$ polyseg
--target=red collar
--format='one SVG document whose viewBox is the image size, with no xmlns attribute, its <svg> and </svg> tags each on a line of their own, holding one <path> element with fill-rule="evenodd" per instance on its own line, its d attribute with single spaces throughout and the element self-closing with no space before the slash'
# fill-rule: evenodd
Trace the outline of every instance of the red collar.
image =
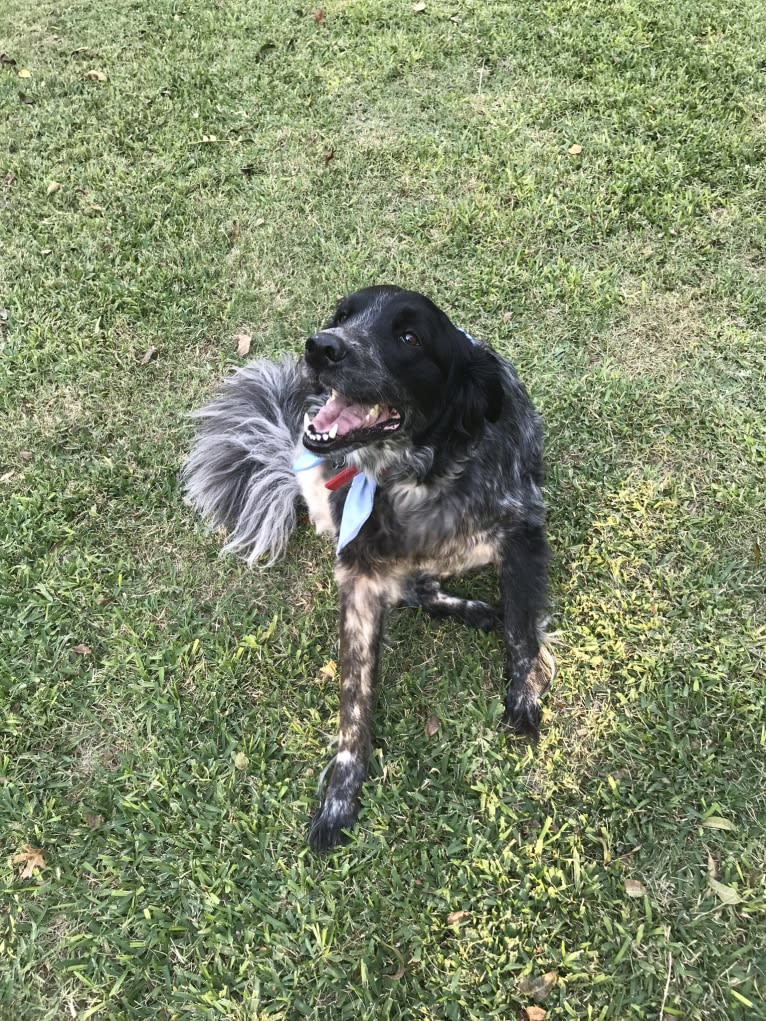
<svg viewBox="0 0 766 1021">
<path fill-rule="evenodd" d="M 359 471 L 356 467 L 350 466 L 341 470 L 324 483 L 325 488 L 331 491 L 337 491 L 350 482 Z"/>
</svg>

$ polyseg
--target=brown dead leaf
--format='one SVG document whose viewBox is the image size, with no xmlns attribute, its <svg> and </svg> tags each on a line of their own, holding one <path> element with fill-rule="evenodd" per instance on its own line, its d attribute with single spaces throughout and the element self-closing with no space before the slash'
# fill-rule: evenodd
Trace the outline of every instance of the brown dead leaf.
<svg viewBox="0 0 766 1021">
<path fill-rule="evenodd" d="M 23 450 L 19 452 L 19 456 L 25 461 L 29 461 L 32 459 L 33 455 L 32 451 L 28 450 Z"/>
<path fill-rule="evenodd" d="M 92 651 L 91 647 L 86 644 L 82 643 L 72 648 L 72 652 L 76 654 L 86 656 L 91 655 Z"/>
<path fill-rule="evenodd" d="M 231 229 L 229 234 L 230 240 L 232 244 L 239 240 L 241 233 L 241 228 L 239 220 L 234 220 L 232 223 Z"/>
<path fill-rule="evenodd" d="M 508 311 L 502 314 L 502 322 L 507 324 L 508 323 L 512 320 L 512 312 Z"/>
<path fill-rule="evenodd" d="M 466 910 L 459 910 L 450 913 L 447 917 L 447 925 L 458 925 L 466 918 L 470 915 L 470 911 Z"/>
<path fill-rule="evenodd" d="M 331 681 L 337 677 L 337 664 L 335 660 L 330 660 L 321 667 L 319 673 L 319 678 Z"/>
<path fill-rule="evenodd" d="M 544 1021 L 547 1012 L 544 1008 L 536 1006 L 529 1006 L 523 1008 L 521 1021 Z"/>
<path fill-rule="evenodd" d="M 329 165 L 329 163 L 333 160 L 335 156 L 335 151 L 333 147 L 329 151 L 324 154 L 323 161 L 325 166 Z"/>
<path fill-rule="evenodd" d="M 142 367 L 148 364 L 157 357 L 158 353 L 156 347 L 150 346 L 145 353 L 139 363 Z"/>
<path fill-rule="evenodd" d="M 425 734 L 428 738 L 434 737 L 440 728 L 440 720 L 435 714 L 431 714 L 427 719 L 424 730 Z"/>
<path fill-rule="evenodd" d="M 762 553 L 761 548 L 759 543 L 756 539 L 752 545 L 752 550 L 753 556 L 756 566 L 760 566 L 762 559 Z"/>
<path fill-rule="evenodd" d="M 556 971 L 551 971 L 540 976 L 534 977 L 530 976 L 520 979 L 518 986 L 519 992 L 523 995 L 530 996 L 539 1003 L 545 999 L 558 982 L 558 975 Z"/>
<path fill-rule="evenodd" d="M 21 68 L 17 73 L 18 77 L 28 79 L 32 77 L 31 71 L 26 68 Z"/>
<path fill-rule="evenodd" d="M 20 873 L 20 878 L 25 879 L 31 878 L 34 874 L 34 869 L 44 869 L 46 865 L 42 849 L 32 847 L 31 845 L 24 845 L 22 851 L 13 858 L 13 865 L 24 865 Z"/>
<path fill-rule="evenodd" d="M 638 898 L 643 897 L 646 893 L 646 889 L 642 883 L 636 880 L 630 879 L 624 879 L 624 885 L 625 891 L 628 896 L 632 898 Z"/>
<path fill-rule="evenodd" d="M 582 146 L 578 144 L 574 144 L 566 151 L 571 155 L 580 155 L 583 151 Z"/>
<path fill-rule="evenodd" d="M 92 813 L 86 813 L 85 818 L 86 824 L 91 831 L 94 831 L 100 827 L 104 819 L 99 815 Z"/>
<path fill-rule="evenodd" d="M 11 187 L 16 181 L 16 175 L 9 171 L 5 175 L 3 179 L 3 183 L 5 187 Z"/>
<path fill-rule="evenodd" d="M 718 874 L 717 863 L 708 849 L 707 856 L 707 869 L 708 873 L 711 878 L 716 879 Z"/>
<path fill-rule="evenodd" d="M 85 77 L 90 80 L 100 82 L 102 83 L 107 81 L 107 77 L 106 73 L 100 70 L 96 69 L 92 69 L 86 72 Z"/>
<path fill-rule="evenodd" d="M 243 332 L 234 336 L 237 343 L 236 352 L 238 358 L 243 358 L 249 354 L 252 341 L 252 336 L 248 333 Z"/>
<path fill-rule="evenodd" d="M 61 186 L 59 182 L 52 180 L 48 185 L 45 193 L 49 196 L 59 191 Z"/>
<path fill-rule="evenodd" d="M 326 13 L 323 8 L 319 8 L 314 10 L 313 14 L 313 18 L 316 23 L 320 24 L 326 21 Z"/>
</svg>

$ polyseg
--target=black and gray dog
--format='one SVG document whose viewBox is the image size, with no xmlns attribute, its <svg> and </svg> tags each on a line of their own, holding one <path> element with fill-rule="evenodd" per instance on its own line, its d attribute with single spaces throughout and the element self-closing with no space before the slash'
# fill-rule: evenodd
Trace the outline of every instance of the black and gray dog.
<svg viewBox="0 0 766 1021">
<path fill-rule="evenodd" d="M 200 431 L 183 471 L 188 501 L 214 526 L 230 530 L 229 548 L 246 554 L 251 563 L 283 552 L 303 500 L 318 531 L 337 539 L 336 579 L 339 588 L 341 685 L 338 748 L 322 803 L 310 826 L 310 846 L 320 850 L 338 844 L 355 822 L 370 749 L 370 721 L 385 612 L 395 605 L 419 606 L 436 617 L 453 616 L 474 627 L 503 631 L 508 683 L 504 720 L 517 731 L 536 738 L 540 720 L 540 699 L 553 677 L 553 659 L 544 641 L 548 552 L 544 525 L 541 424 L 511 364 L 452 324 L 446 315 L 423 295 L 391 286 L 365 288 L 341 300 L 328 324 L 307 340 L 302 361 L 256 361 L 237 371 L 212 402 L 198 412 Z M 441 579 L 492 564 L 500 571 L 502 606 L 450 595 L 441 588 Z"/>
</svg>

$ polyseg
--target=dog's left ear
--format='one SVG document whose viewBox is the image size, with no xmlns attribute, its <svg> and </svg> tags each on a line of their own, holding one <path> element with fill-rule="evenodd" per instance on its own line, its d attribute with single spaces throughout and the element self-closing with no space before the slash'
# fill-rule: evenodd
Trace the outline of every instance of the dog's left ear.
<svg viewBox="0 0 766 1021">
<path fill-rule="evenodd" d="M 448 382 L 448 400 L 453 397 L 458 429 L 470 436 L 474 436 L 482 429 L 485 421 L 494 422 L 500 417 L 503 401 L 503 391 L 500 365 L 495 355 L 487 349 L 477 346 L 471 350 L 468 363 L 460 366 L 456 365 L 453 371 L 455 377 Z"/>
<path fill-rule="evenodd" d="M 451 437 L 453 442 L 461 437 L 465 440 L 473 439 L 481 433 L 486 421 L 495 422 L 500 417 L 503 403 L 503 390 L 500 363 L 494 354 L 486 348 L 474 346 L 462 357 L 453 358 L 445 384 L 442 406 L 425 433 L 415 439 L 437 445 Z"/>
</svg>

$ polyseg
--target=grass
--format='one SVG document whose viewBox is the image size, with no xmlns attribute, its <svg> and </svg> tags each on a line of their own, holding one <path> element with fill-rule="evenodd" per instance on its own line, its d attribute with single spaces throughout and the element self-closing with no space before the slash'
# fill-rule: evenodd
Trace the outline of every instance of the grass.
<svg viewBox="0 0 766 1021">
<path fill-rule="evenodd" d="M 388 0 L 328 0 L 323 9 L 253 0 L 36 3 L 6 0 L 1 13 L 0 336 L 0 687 L 5 725 L 0 750 L 0 1018 L 512 1019 L 534 1002 L 527 981 L 555 971 L 545 1019 L 748 1021 L 766 1017 L 766 640 L 764 621 L 766 343 L 764 6 L 756 0 L 588 1 L 428 3 L 423 12 Z M 495 639 L 397 613 L 388 627 L 372 771 L 360 825 L 349 847 L 320 860 L 305 851 L 306 824 L 337 719 L 337 685 L 322 668 L 337 655 L 331 552 L 303 529 L 280 565 L 264 575 L 218 555 L 220 537 L 206 535 L 181 504 L 176 473 L 191 436 L 186 416 L 236 361 L 234 334 L 250 328 L 257 355 L 296 350 L 339 293 L 382 279 L 426 290 L 470 330 L 513 358 L 545 418 L 559 678 L 546 703 L 544 735 L 537 751 L 500 735 L 501 656 Z M 24 878 L 24 847 L 41 848 L 45 864 Z M 441 722 L 432 739 L 423 730 L 432 712 Z M 491 578 L 463 584 L 491 594 Z"/>
</svg>

